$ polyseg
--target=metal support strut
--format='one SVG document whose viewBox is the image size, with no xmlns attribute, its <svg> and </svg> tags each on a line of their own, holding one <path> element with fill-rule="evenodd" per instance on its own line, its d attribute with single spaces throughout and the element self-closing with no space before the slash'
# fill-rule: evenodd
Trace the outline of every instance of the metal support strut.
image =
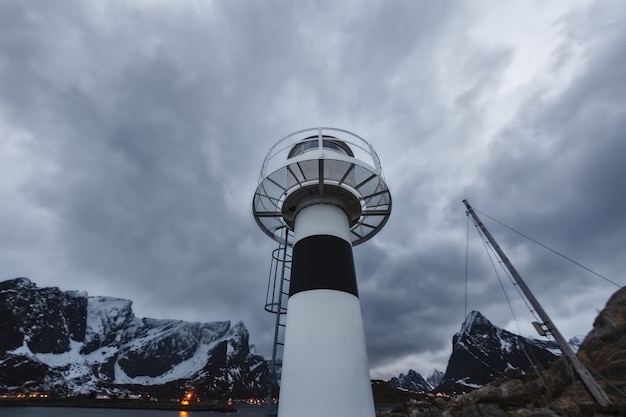
<svg viewBox="0 0 626 417">
<path fill-rule="evenodd" d="M 563 354 L 574 369 L 591 395 L 598 404 L 602 406 L 610 405 L 610 401 L 606 394 L 575 354 L 565 339 L 554 324 L 515 268 L 506 256 L 493 237 L 478 217 L 470 205 L 467 200 L 463 200 L 468 212 L 481 230 L 492 246 L 513 277 L 515 281 L 542 320 L 547 329 L 553 336 Z"/>
</svg>

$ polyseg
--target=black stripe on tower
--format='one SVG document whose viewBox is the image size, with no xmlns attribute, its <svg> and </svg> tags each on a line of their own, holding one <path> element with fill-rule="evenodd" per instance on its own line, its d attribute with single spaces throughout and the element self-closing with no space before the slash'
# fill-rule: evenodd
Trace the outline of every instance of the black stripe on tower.
<svg viewBox="0 0 626 417">
<path fill-rule="evenodd" d="M 329 235 L 313 235 L 300 240 L 294 245 L 293 253 L 289 295 L 291 296 L 299 292 L 317 289 L 328 289 L 346 292 L 358 296 L 358 292 L 351 244 L 343 239 Z"/>
</svg>

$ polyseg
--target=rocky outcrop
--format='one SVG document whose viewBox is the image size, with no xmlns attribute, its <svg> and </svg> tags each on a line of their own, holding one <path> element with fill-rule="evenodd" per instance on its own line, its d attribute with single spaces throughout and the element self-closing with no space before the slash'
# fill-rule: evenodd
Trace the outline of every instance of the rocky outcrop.
<svg viewBox="0 0 626 417">
<path fill-rule="evenodd" d="M 0 352 L 17 349 L 25 343 L 33 353 L 46 353 L 59 354 L 69 351 L 71 341 L 82 341 L 85 336 L 87 297 L 77 292 L 63 292 L 56 288 L 39 288 L 26 278 L 18 278 L 0 283 Z"/>
</svg>

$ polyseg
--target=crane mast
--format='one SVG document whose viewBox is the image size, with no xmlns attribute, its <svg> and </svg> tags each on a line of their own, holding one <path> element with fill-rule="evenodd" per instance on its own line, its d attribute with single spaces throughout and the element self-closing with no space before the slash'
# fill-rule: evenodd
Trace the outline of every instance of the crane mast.
<svg viewBox="0 0 626 417">
<path fill-rule="evenodd" d="M 522 278 L 493 237 L 479 218 L 467 200 L 463 200 L 468 213 L 485 236 L 511 274 L 513 278 L 541 319 L 548 332 L 552 334 L 560 349 L 579 377 L 591 395 L 598 404 L 602 406 L 606 406 L 610 404 L 608 397 L 573 351 L 567 342 L 533 294 Z"/>
</svg>

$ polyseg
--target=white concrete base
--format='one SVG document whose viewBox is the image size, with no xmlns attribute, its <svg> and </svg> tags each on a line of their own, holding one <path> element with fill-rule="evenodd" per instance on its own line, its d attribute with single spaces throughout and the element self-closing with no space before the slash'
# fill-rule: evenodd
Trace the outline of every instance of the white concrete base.
<svg viewBox="0 0 626 417">
<path fill-rule="evenodd" d="M 359 299 L 351 294 L 340 291 L 322 289 L 300 292 L 289 298 L 278 417 L 373 417 L 375 414 Z"/>
</svg>

